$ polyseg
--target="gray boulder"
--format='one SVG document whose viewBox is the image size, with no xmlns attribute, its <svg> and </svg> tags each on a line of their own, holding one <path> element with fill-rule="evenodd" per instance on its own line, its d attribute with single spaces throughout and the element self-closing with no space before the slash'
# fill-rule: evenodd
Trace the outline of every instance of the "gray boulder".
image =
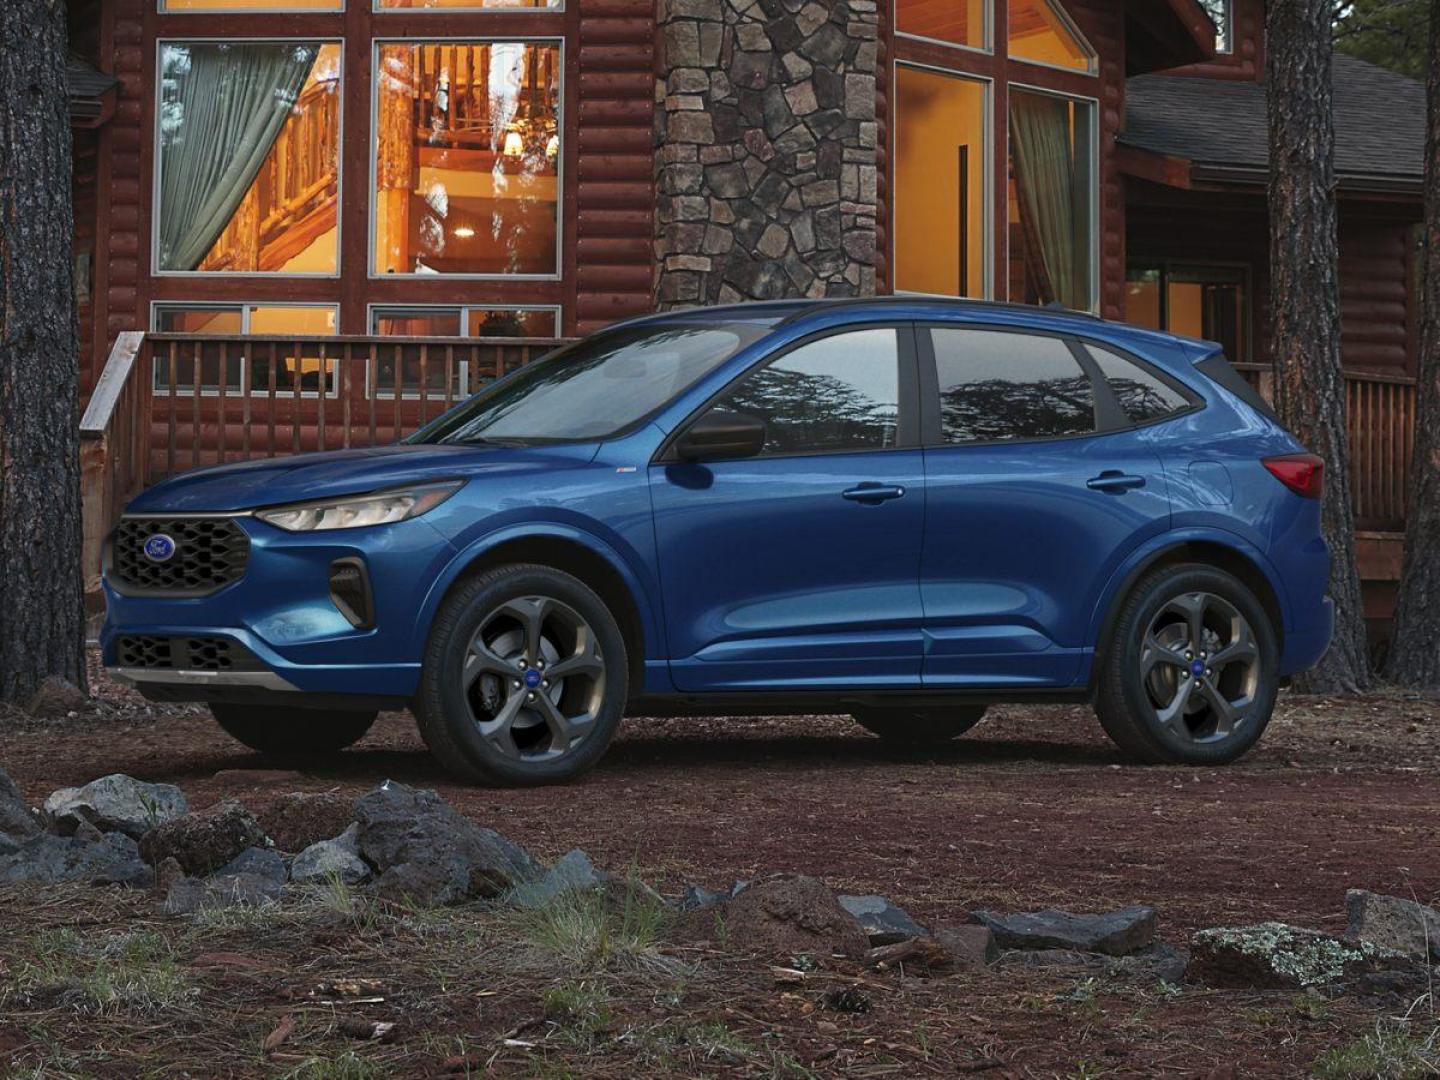
<svg viewBox="0 0 1440 1080">
<path fill-rule="evenodd" d="M 246 849 L 224 866 L 215 872 L 215 877 L 247 875 L 262 878 L 282 886 L 288 878 L 287 867 L 281 855 L 272 848 L 252 847 Z"/>
<path fill-rule="evenodd" d="M 271 877 L 250 873 L 220 874 L 204 879 L 183 877 L 170 884 L 163 907 L 167 914 L 193 914 L 200 911 L 240 906 L 257 906 L 278 901 L 284 882 L 277 882 Z"/>
<path fill-rule="evenodd" d="M 182 792 L 174 785 L 145 783 L 123 774 L 113 774 L 93 781 L 81 787 L 56 790 L 45 802 L 43 810 L 53 829 L 63 835 L 73 834 L 83 821 L 103 832 L 119 831 L 137 839 L 156 826 L 186 814 L 189 808 Z"/>
<path fill-rule="evenodd" d="M 1185 978 L 1190 958 L 1190 953 L 1159 942 L 1126 956 L 1110 956 L 1099 953 L 1060 949 L 1018 950 L 1005 953 L 998 961 L 1002 967 L 1067 971 L 1079 974 L 1102 974 L 1110 978 L 1132 982 L 1162 982 L 1178 984 Z"/>
<path fill-rule="evenodd" d="M 352 824 L 340 836 L 318 842 L 307 847 L 296 857 L 291 867 L 291 880 L 298 884 L 323 884 L 334 878 L 347 885 L 359 885 L 370 879 L 371 873 L 370 867 L 359 855 L 357 839 L 359 826 Z"/>
<path fill-rule="evenodd" d="M 729 898 L 730 894 L 712 891 L 699 885 L 687 884 L 678 902 L 678 911 L 683 914 L 714 906 Z"/>
<path fill-rule="evenodd" d="M 1299 989 L 1327 986 L 1371 972 L 1406 966 L 1403 956 L 1364 942 L 1351 943 L 1328 934 L 1274 922 L 1246 926 L 1214 928 L 1197 931 L 1191 938 L 1191 958 L 1186 974 L 1189 979 L 1220 988 Z"/>
<path fill-rule="evenodd" d="M 156 865 L 172 856 L 189 875 L 204 876 L 215 872 L 249 848 L 265 846 L 266 839 L 256 819 L 236 801 L 226 800 L 203 812 L 190 813 L 163 823 L 146 833 L 140 840 L 140 854 L 149 863 Z"/>
<path fill-rule="evenodd" d="M 937 942 L 949 951 L 955 964 L 964 967 L 984 967 L 995 962 L 1000 953 L 992 933 L 987 926 L 979 924 L 967 924 L 936 930 L 934 935 Z"/>
<path fill-rule="evenodd" d="M 36 835 L 42 831 L 34 813 L 25 801 L 13 781 L 4 771 L 0 768 L 0 838 L 22 839 Z"/>
<path fill-rule="evenodd" d="M 1356 889 L 1346 892 L 1348 923 L 1345 937 L 1351 941 L 1366 943 L 1406 955 L 1415 959 L 1440 961 L 1440 911 L 1411 900 Z"/>
<path fill-rule="evenodd" d="M 543 908 L 562 893 L 593 890 L 604 887 L 611 875 L 596 869 L 583 851 L 576 849 L 563 856 L 537 880 L 523 884 L 510 891 L 504 899 L 513 906 L 528 909 Z"/>
<path fill-rule="evenodd" d="M 928 936 L 928 931 L 913 920 L 909 914 L 883 897 L 874 895 L 859 896 L 849 895 L 838 895 L 837 899 L 841 907 L 855 917 L 867 935 L 871 944 L 875 946 L 887 945 L 914 938 Z"/>
<path fill-rule="evenodd" d="M 436 906 L 498 896 L 542 876 L 543 868 L 522 848 L 492 830 L 481 827 L 454 810 L 433 791 L 415 789 L 387 780 L 381 787 L 356 800 L 357 851 L 376 873 L 380 894 Z"/>
<path fill-rule="evenodd" d="M 992 931 L 998 946 L 1003 949 L 1056 949 L 1103 953 L 1114 956 L 1121 956 L 1149 946 L 1155 940 L 1156 910 L 1148 906 L 1134 906 L 1105 914 L 1079 914 L 1050 910 L 1033 913 L 1006 914 L 984 911 L 975 911 L 975 917 Z"/>
<path fill-rule="evenodd" d="M 7 851 L 0 852 L 0 884 L 51 884 L 81 882 L 97 885 L 118 884 L 136 886 L 149 886 L 154 872 L 140 859 L 136 841 L 122 833 L 109 833 L 96 840 L 76 836 L 64 837 L 40 833 L 17 843 Z"/>
</svg>

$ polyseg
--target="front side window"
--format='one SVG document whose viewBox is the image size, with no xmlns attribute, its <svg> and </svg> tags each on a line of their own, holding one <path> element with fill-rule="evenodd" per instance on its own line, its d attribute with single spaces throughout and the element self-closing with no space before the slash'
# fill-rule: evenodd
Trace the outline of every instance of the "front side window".
<svg viewBox="0 0 1440 1080">
<path fill-rule="evenodd" d="M 718 403 L 715 408 L 758 417 L 767 424 L 764 454 L 839 452 L 890 448 L 897 444 L 899 417 L 899 357 L 897 331 L 893 328 L 877 328 L 835 334 L 802 345 L 750 375 Z"/>
<path fill-rule="evenodd" d="M 548 443 L 606 438 L 633 425 L 677 396 L 766 331 L 759 324 L 731 325 L 695 324 L 636 325 L 594 335 L 531 364 L 485 390 L 414 435 L 410 441 L 432 443 Z"/>
<path fill-rule="evenodd" d="M 1094 104 L 1077 99 L 1012 88 L 1010 95 L 1010 299 L 1036 305 L 1058 304 L 1077 310 L 1092 310 L 1096 303 L 1096 244 L 1098 181 Z"/>
<path fill-rule="evenodd" d="M 1135 423 L 1146 423 L 1188 408 L 1191 402 L 1178 390 L 1153 373 L 1118 353 L 1095 344 L 1087 344 L 1086 348 L 1096 363 L 1128 419 Z"/>
<path fill-rule="evenodd" d="M 158 273 L 227 273 L 336 274 L 338 265 L 337 225 L 341 58 L 339 45 L 289 41 L 162 43 L 159 58 L 158 154 L 155 265 Z"/>
<path fill-rule="evenodd" d="M 1092 433 L 1096 427 L 1092 384 L 1065 342 L 1058 338 L 970 328 L 933 328 L 931 332 L 940 394 L 941 434 L 947 444 L 1064 437 Z"/>
<path fill-rule="evenodd" d="M 559 270 L 559 168 L 561 157 L 561 51 L 558 43 L 519 41 L 451 42 L 386 42 L 377 45 L 373 271 L 377 274 L 555 275 Z"/>
</svg>

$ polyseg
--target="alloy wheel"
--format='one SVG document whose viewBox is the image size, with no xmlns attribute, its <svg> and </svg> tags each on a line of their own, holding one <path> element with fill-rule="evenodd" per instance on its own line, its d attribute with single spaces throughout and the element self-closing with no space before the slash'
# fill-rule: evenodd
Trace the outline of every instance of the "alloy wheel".
<svg viewBox="0 0 1440 1080">
<path fill-rule="evenodd" d="M 599 715 L 605 692 L 605 665 L 594 629 L 574 608 L 552 597 L 533 595 L 506 600 L 483 617 L 470 642 L 462 671 L 463 691 L 478 734 L 506 758 L 524 762 L 556 759 L 572 752 L 587 738 Z"/>
<path fill-rule="evenodd" d="M 1261 676 L 1261 654 L 1252 627 L 1234 604 L 1212 592 L 1189 592 L 1170 598 L 1149 623 L 1140 652 L 1140 677 L 1159 724 L 1181 740 L 1192 743 L 1215 743 L 1229 738 L 1245 726 L 1254 709 Z"/>
</svg>

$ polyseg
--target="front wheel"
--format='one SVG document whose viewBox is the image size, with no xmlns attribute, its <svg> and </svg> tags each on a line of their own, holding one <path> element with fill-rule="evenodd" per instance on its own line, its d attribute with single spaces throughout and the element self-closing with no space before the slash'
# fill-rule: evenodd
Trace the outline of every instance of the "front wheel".
<svg viewBox="0 0 1440 1080">
<path fill-rule="evenodd" d="M 986 713 L 986 707 L 982 705 L 968 705 L 939 710 L 929 710 L 894 708 L 873 708 L 861 710 L 853 714 L 857 724 L 886 741 L 900 745 L 920 746 L 941 744 L 959 737 L 977 725 Z"/>
<path fill-rule="evenodd" d="M 260 707 L 231 704 L 212 703 L 209 708 L 221 728 L 241 743 L 264 754 L 285 758 L 302 758 L 338 752 L 358 741 L 369 731 L 377 716 L 376 711 L 342 711 L 288 707 Z"/>
<path fill-rule="evenodd" d="M 627 697 L 627 644 L 615 619 L 599 596 L 576 577 L 546 566 L 517 564 L 496 568 L 463 582 L 446 600 L 437 614 L 427 647 L 414 709 L 423 739 L 440 762 L 459 776 L 493 786 L 533 785 L 569 780 L 597 763 L 618 727 Z"/>
<path fill-rule="evenodd" d="M 1250 590 L 1232 575 L 1211 566 L 1191 564 L 1161 568 L 1143 577 L 1123 603 L 1101 663 L 1095 709 L 1107 734 L 1130 756 L 1144 763 L 1219 765 L 1238 759 L 1257 742 L 1271 718 L 1278 688 L 1278 649 L 1272 621 Z"/>
</svg>

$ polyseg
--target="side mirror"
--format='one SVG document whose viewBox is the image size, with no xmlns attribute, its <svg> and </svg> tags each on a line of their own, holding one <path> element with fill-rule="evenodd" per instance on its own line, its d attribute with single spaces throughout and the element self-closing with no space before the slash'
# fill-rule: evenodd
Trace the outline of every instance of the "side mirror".
<svg viewBox="0 0 1440 1080">
<path fill-rule="evenodd" d="M 707 413 L 690 426 L 675 444 L 676 454 L 684 461 L 698 461 L 743 458 L 758 455 L 763 448 L 766 437 L 766 424 L 758 418 L 744 414 L 716 410 Z"/>
</svg>

